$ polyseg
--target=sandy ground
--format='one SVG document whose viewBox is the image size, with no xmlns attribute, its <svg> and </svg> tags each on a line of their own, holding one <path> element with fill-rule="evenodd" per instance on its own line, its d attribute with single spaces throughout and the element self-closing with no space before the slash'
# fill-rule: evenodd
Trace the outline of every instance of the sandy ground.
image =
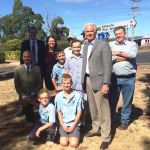
<svg viewBox="0 0 150 150">
<path fill-rule="evenodd" d="M 68 150 L 72 149 L 68 147 L 66 148 L 61 147 L 58 143 L 51 145 L 50 146 L 44 143 L 33 143 L 28 141 L 26 137 L 32 126 L 27 126 L 23 116 L 18 116 L 18 113 L 22 110 L 17 100 L 18 97 L 14 88 L 13 79 L 7 79 L 0 82 L 0 149 L 3 150 L 50 150 L 48 149 L 55 150 Z M 137 78 L 134 98 L 133 105 L 132 122 L 128 129 L 129 130 L 124 131 L 118 130 L 119 121 L 117 118 L 116 125 L 116 129 L 112 129 L 112 141 L 109 147 L 109 150 L 150 150 L 150 116 L 146 115 L 148 109 L 147 108 L 149 100 L 149 93 L 146 88 L 146 84 L 150 83 L 150 66 L 138 66 Z M 101 137 L 95 137 L 89 138 L 83 137 L 81 143 L 77 149 L 80 150 L 95 150 L 99 149 L 99 146 L 101 142 Z M 121 99 L 117 108 L 120 108 L 121 104 L 122 104 Z"/>
</svg>

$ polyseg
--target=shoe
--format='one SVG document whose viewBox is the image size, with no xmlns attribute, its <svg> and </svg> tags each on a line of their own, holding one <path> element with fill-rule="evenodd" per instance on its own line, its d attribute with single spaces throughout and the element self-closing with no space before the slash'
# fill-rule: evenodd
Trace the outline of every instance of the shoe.
<svg viewBox="0 0 150 150">
<path fill-rule="evenodd" d="M 120 127 L 118 128 L 121 130 L 127 130 L 127 129 L 129 125 L 128 123 L 121 123 Z"/>
<path fill-rule="evenodd" d="M 27 140 L 32 141 L 36 140 L 35 139 L 34 137 L 31 138 L 28 134 L 27 136 Z"/>
<path fill-rule="evenodd" d="M 84 136 L 88 137 L 99 136 L 102 134 L 99 132 L 94 132 L 90 131 Z"/>
<path fill-rule="evenodd" d="M 100 149 L 103 150 L 108 149 L 110 142 L 102 142 L 100 146 Z"/>
<path fill-rule="evenodd" d="M 47 140 L 46 145 L 50 145 L 49 146 L 54 144 L 54 142 L 52 141 L 48 141 Z"/>
</svg>

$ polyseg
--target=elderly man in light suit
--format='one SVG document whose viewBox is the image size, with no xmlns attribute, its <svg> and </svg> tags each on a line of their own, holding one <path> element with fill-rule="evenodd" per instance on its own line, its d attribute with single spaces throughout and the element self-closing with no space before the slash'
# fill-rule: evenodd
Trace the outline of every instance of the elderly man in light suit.
<svg viewBox="0 0 150 150">
<path fill-rule="evenodd" d="M 15 67 L 14 76 L 14 80 L 15 88 L 17 92 L 19 95 L 19 100 L 20 102 L 23 106 L 23 111 L 26 117 L 27 122 L 34 122 L 33 105 L 36 98 L 38 92 L 40 88 L 41 80 L 41 76 L 40 69 L 38 66 L 34 65 L 32 65 L 31 53 L 29 51 L 25 50 L 23 53 L 22 57 L 24 64 L 21 65 L 16 68 Z"/>
<path fill-rule="evenodd" d="M 110 109 L 108 100 L 109 86 L 111 77 L 112 65 L 112 61 L 111 57 L 112 55 L 111 50 L 108 43 L 104 41 L 97 39 L 96 38 L 96 25 L 91 23 L 85 25 L 85 30 L 84 28 L 86 38 L 88 42 L 84 45 L 83 50 L 83 60 L 82 81 L 82 85 L 85 82 L 88 99 L 92 122 L 92 130 L 89 131 L 86 136 L 90 137 L 94 136 L 99 135 L 99 134 L 101 130 L 102 142 L 100 146 L 100 149 L 107 149 L 109 145 L 111 136 L 111 128 Z"/>
</svg>

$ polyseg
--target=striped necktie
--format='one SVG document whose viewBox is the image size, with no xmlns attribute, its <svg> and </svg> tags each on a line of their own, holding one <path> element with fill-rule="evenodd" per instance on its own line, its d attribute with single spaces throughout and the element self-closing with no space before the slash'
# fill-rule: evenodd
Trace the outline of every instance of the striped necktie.
<svg viewBox="0 0 150 150">
<path fill-rule="evenodd" d="M 27 75 L 30 76 L 30 67 L 31 66 L 27 65 Z"/>
</svg>

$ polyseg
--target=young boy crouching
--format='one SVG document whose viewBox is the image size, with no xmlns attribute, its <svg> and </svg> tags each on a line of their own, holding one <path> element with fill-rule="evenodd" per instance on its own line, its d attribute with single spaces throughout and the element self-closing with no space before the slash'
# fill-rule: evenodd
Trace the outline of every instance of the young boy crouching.
<svg viewBox="0 0 150 150">
<path fill-rule="evenodd" d="M 54 140 L 56 125 L 55 127 L 56 115 L 55 108 L 53 104 L 49 102 L 49 91 L 46 89 L 41 89 L 38 94 L 38 101 L 40 102 L 39 109 L 39 113 L 40 117 L 39 121 L 31 131 L 28 135 L 27 138 L 30 140 L 34 140 L 40 138 L 43 132 L 45 132 L 47 136 L 47 142 L 52 143 Z"/>
</svg>

